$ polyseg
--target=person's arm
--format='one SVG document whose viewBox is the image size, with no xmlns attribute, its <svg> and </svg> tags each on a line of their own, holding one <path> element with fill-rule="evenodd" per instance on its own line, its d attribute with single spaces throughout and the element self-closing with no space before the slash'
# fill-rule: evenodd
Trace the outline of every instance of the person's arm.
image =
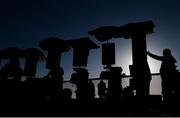
<svg viewBox="0 0 180 118">
<path fill-rule="evenodd" d="M 148 55 L 153 58 L 157 60 L 163 61 L 161 60 L 163 60 L 163 56 L 159 56 L 151 53 L 148 51 L 147 54 Z"/>
</svg>

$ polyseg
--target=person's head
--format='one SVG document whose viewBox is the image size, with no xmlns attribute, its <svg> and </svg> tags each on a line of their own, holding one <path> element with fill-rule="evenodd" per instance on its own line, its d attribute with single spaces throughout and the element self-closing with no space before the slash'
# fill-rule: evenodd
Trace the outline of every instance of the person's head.
<svg viewBox="0 0 180 118">
<path fill-rule="evenodd" d="M 89 80 L 89 83 L 92 83 L 92 80 Z"/>
<path fill-rule="evenodd" d="M 171 50 L 166 48 L 163 50 L 163 56 L 167 56 L 171 55 Z"/>
<path fill-rule="evenodd" d="M 100 83 L 104 83 L 104 81 L 102 80 L 100 80 Z"/>
</svg>

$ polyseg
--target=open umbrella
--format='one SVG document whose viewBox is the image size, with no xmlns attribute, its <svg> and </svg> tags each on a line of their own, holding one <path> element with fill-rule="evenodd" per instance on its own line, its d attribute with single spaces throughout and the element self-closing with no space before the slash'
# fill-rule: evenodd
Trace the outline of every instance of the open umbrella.
<svg viewBox="0 0 180 118">
<path fill-rule="evenodd" d="M 139 22 L 133 23 L 129 23 L 123 26 L 118 27 L 116 32 L 114 36 L 112 37 L 117 38 L 124 37 L 125 39 L 134 38 L 134 35 L 138 35 L 138 34 L 140 35 L 144 33 L 146 35 L 153 33 L 153 30 L 155 26 L 153 22 L 151 21 L 147 21 L 143 22 Z"/>
<path fill-rule="evenodd" d="M 0 52 L 0 59 L 9 59 L 8 70 L 8 72 L 10 76 L 14 76 L 15 78 L 20 79 L 20 78 L 22 74 L 22 69 L 20 68 L 19 57 L 22 57 L 22 49 L 17 47 L 9 47 L 1 51 Z"/>
<path fill-rule="evenodd" d="M 96 49 L 100 47 L 88 38 L 86 37 L 84 37 L 82 38 L 70 40 L 67 40 L 67 43 L 74 49 L 73 52 L 74 50 L 73 55 L 73 66 L 87 66 L 87 62 L 90 48 L 91 49 Z"/>
<path fill-rule="evenodd" d="M 113 37 L 115 34 L 118 28 L 115 26 L 103 26 L 101 27 L 100 27 L 94 30 L 88 32 L 89 34 L 94 35 L 97 39 L 97 40 L 102 42 L 105 41 L 110 40 L 112 37 L 113 39 Z"/>
<path fill-rule="evenodd" d="M 68 40 L 65 42 L 69 43 L 67 44 L 73 47 L 74 48 L 82 48 L 95 49 L 99 48 L 99 46 L 88 38 L 89 37 L 83 37 L 81 38 Z"/>
<path fill-rule="evenodd" d="M 19 57 L 22 57 L 22 49 L 21 49 L 17 47 L 9 47 L 5 49 L 0 52 L 0 58 L 3 59 L 9 59 L 9 63 L 10 65 L 19 64 Z"/>
<path fill-rule="evenodd" d="M 143 33 L 148 34 L 153 33 L 153 30 L 155 26 L 153 22 L 151 21 L 145 21 L 145 22 L 129 23 L 125 25 L 121 26 L 117 27 L 119 26 L 104 26 L 100 27 L 88 32 L 90 35 L 94 35 L 97 39 L 97 40 L 102 42 L 105 41 L 109 40 L 113 38 L 119 38 L 123 37 L 127 39 L 132 38 L 133 33 L 141 32 L 145 32 Z"/>
<path fill-rule="evenodd" d="M 44 54 L 40 49 L 36 48 L 28 48 L 23 51 L 23 52 L 26 59 L 24 71 L 24 75 L 27 76 L 31 77 L 34 76 L 35 76 L 37 67 L 37 62 L 40 61 L 45 61 L 46 58 Z"/>
<path fill-rule="evenodd" d="M 47 61 L 47 65 L 45 66 L 49 69 L 51 69 L 59 67 L 60 64 L 61 54 L 63 52 L 69 51 L 70 48 L 65 41 L 59 38 L 55 37 L 52 37 L 45 39 L 39 42 L 39 47 L 43 49 L 43 50 L 47 50 L 48 52 Z"/>
<path fill-rule="evenodd" d="M 62 52 L 70 51 L 68 50 L 70 49 L 66 42 L 62 39 L 55 37 L 49 37 L 51 38 L 47 38 L 39 42 L 39 47 L 43 49 L 44 50 L 48 50 L 52 48 L 54 48 L 58 49 Z"/>
<path fill-rule="evenodd" d="M 22 49 L 17 47 L 9 47 L 5 49 L 0 51 L 0 58 L 3 59 L 7 59 L 12 57 L 16 58 L 14 57 L 20 58 L 18 57 L 22 56 Z"/>
</svg>

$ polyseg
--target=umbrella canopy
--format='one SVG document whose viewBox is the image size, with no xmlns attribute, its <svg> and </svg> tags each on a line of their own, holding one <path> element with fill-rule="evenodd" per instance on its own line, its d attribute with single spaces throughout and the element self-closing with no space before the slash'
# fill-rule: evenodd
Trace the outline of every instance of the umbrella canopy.
<svg viewBox="0 0 180 118">
<path fill-rule="evenodd" d="M 47 38 L 39 42 L 39 47 L 43 49 L 44 50 L 57 49 L 62 52 L 69 51 L 70 49 L 70 48 L 66 43 L 65 41 L 59 38 L 55 37 L 49 37 L 51 38 Z"/>
<path fill-rule="evenodd" d="M 40 49 L 36 48 L 28 48 L 24 50 L 23 49 L 23 53 L 26 58 L 28 58 L 39 61 L 45 61 L 46 59 L 45 55 L 44 54 Z"/>
<path fill-rule="evenodd" d="M 14 77 L 14 79 L 16 79 L 20 80 L 21 78 L 22 73 L 22 69 L 20 68 L 19 57 L 22 57 L 23 56 L 22 49 L 21 49 L 17 47 L 10 47 L 8 48 L 7 48 L 1 51 L 0 54 L 0 58 L 3 59 L 9 59 L 9 64 L 7 64 L 5 68 L 7 68 L 7 74 L 10 74 L 8 75 Z"/>
<path fill-rule="evenodd" d="M 23 56 L 22 49 L 17 47 L 9 47 L 5 49 L 0 52 L 0 59 L 9 59 L 9 63 L 12 67 L 12 65 L 15 66 L 19 66 L 20 65 L 19 62 L 19 57 L 22 57 Z"/>
<path fill-rule="evenodd" d="M 155 26 L 153 22 L 151 21 L 146 21 L 144 22 L 129 23 L 127 24 L 119 27 L 113 26 L 107 26 L 103 27 L 105 26 L 96 29 L 89 32 L 87 32 L 91 35 L 94 35 L 97 39 L 97 40 L 102 42 L 105 41 L 109 40 L 113 38 L 119 38 L 124 37 L 126 39 L 132 38 L 132 34 L 135 33 L 141 32 L 139 33 L 145 32 L 143 33 L 148 34 L 153 33 L 153 30 Z"/>
<path fill-rule="evenodd" d="M 153 33 L 153 28 L 154 30 L 155 24 L 151 21 L 145 21 L 145 22 L 129 23 L 123 26 L 118 27 L 116 32 L 118 32 L 112 37 L 117 38 L 124 37 L 126 39 L 132 38 L 132 36 L 133 34 L 144 33 L 147 35 Z"/>
<path fill-rule="evenodd" d="M 87 32 L 91 35 L 94 35 L 97 39 L 97 40 L 101 42 L 109 40 L 112 38 L 113 38 L 113 37 L 117 30 L 117 27 L 115 26 L 102 26 L 104 27 L 100 27 L 94 30 Z"/>
<path fill-rule="evenodd" d="M 83 37 L 83 38 L 68 40 L 66 41 L 68 45 L 69 44 L 72 48 L 83 48 L 92 49 L 96 49 L 100 47 L 92 41 L 87 37 Z"/>
<path fill-rule="evenodd" d="M 1 51 L 0 52 L 0 59 L 5 59 L 15 57 L 21 57 L 23 53 L 22 54 L 22 49 L 21 49 L 17 47 L 9 47 Z"/>
</svg>

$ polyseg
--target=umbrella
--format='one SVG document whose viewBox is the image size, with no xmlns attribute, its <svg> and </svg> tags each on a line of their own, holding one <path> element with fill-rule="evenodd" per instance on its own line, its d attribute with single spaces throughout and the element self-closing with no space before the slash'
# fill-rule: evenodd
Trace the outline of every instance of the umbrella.
<svg viewBox="0 0 180 118">
<path fill-rule="evenodd" d="M 83 37 L 78 39 L 73 39 L 65 41 L 67 42 L 67 45 L 68 43 L 71 47 L 76 48 L 81 48 L 96 49 L 100 47 L 92 41 L 87 37 Z"/>
<path fill-rule="evenodd" d="M 97 40 L 102 42 L 108 40 L 110 40 L 112 37 L 113 39 L 113 37 L 117 30 L 117 27 L 115 26 L 102 26 L 104 27 L 100 27 L 94 30 L 87 32 L 91 35 L 94 35 L 97 39 Z"/>
<path fill-rule="evenodd" d="M 106 26 L 100 27 L 96 29 L 89 32 L 87 32 L 91 35 L 94 35 L 97 39 L 97 40 L 102 42 L 105 41 L 109 40 L 113 38 L 119 38 L 123 37 L 127 39 L 132 38 L 132 34 L 135 33 L 141 32 L 139 33 L 145 32 L 143 33 L 148 34 L 153 33 L 153 29 L 155 26 L 153 22 L 151 21 L 145 21 L 145 22 L 129 23 L 125 25 L 117 27 L 118 26 Z"/>
<path fill-rule="evenodd" d="M 132 38 L 132 35 L 141 33 L 145 33 L 147 35 L 153 33 L 153 30 L 155 26 L 153 22 L 151 21 L 145 21 L 145 22 L 129 23 L 123 26 L 121 26 L 117 28 L 117 32 L 116 35 L 112 36 L 115 38 L 117 38 L 124 37 L 126 39 Z"/>
<path fill-rule="evenodd" d="M 0 52 L 0 59 L 9 59 L 9 63 L 10 65 L 14 65 L 18 64 L 19 66 L 19 57 L 22 57 L 22 49 L 21 49 L 17 47 L 9 47 L 1 51 Z"/>
<path fill-rule="evenodd" d="M 44 50 L 56 49 L 62 52 L 65 52 L 70 50 L 70 47 L 67 45 L 65 41 L 59 38 L 55 37 L 49 37 L 51 38 L 47 38 L 39 42 L 39 47 L 43 49 Z"/>
<path fill-rule="evenodd" d="M 46 58 L 44 54 L 40 49 L 36 48 L 28 48 L 24 50 L 23 51 L 24 56 L 28 58 L 32 58 L 34 60 L 40 61 L 44 61 Z"/>
<path fill-rule="evenodd" d="M 93 42 L 88 38 L 86 37 L 84 37 L 82 38 L 70 40 L 67 40 L 67 43 L 74 49 L 73 52 L 74 50 L 73 55 L 73 66 L 87 66 L 87 62 L 90 48 L 91 49 L 95 49 L 99 48 L 99 46 Z"/>
<path fill-rule="evenodd" d="M 40 49 L 36 48 L 28 48 L 23 51 L 24 53 L 24 55 L 26 59 L 24 71 L 24 75 L 27 76 L 35 76 L 37 67 L 37 62 L 40 61 L 45 61 L 46 58 L 44 54 Z"/>
<path fill-rule="evenodd" d="M 60 63 L 61 55 L 62 52 L 65 52 L 70 50 L 70 48 L 65 41 L 59 38 L 55 37 L 52 37 L 45 39 L 39 42 L 39 47 L 43 49 L 43 50 L 47 50 L 48 51 L 47 62 L 46 67 L 49 69 L 51 69 L 59 67 Z"/>
<path fill-rule="evenodd" d="M 14 57 L 14 58 L 17 57 L 21 57 L 22 55 L 22 49 L 21 49 L 17 47 L 9 47 L 5 49 L 0 51 L 0 58 L 2 59 L 6 59 Z"/>
<path fill-rule="evenodd" d="M 3 59 L 8 59 L 9 57 L 8 72 L 8 73 L 15 77 L 15 76 L 19 76 L 18 77 L 19 80 L 22 72 L 22 69 L 20 68 L 19 57 L 22 57 L 22 49 L 21 49 L 17 47 L 9 47 L 1 51 L 0 52 L 0 58 Z"/>
</svg>

